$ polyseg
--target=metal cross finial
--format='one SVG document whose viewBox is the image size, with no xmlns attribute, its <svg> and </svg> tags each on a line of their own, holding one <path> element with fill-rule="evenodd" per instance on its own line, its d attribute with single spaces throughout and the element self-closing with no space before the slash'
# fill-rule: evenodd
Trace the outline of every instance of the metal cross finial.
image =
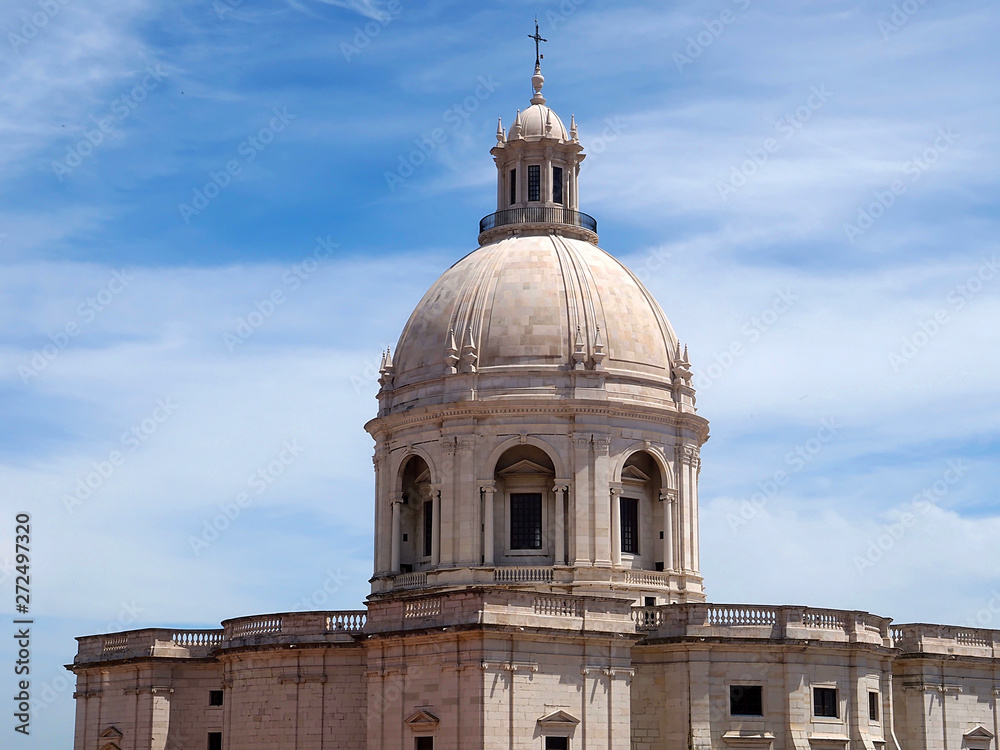
<svg viewBox="0 0 1000 750">
<path fill-rule="evenodd" d="M 540 67 L 540 54 L 539 43 L 548 41 L 547 39 L 540 37 L 538 24 L 536 16 L 535 21 L 535 34 L 527 36 L 535 40 L 536 50 L 536 67 Z"/>
</svg>

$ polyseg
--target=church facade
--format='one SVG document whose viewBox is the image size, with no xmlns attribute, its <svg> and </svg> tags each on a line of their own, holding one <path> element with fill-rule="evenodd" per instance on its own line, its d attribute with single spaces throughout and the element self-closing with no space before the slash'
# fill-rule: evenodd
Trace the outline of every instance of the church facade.
<svg viewBox="0 0 1000 750">
<path fill-rule="evenodd" d="M 496 134 L 497 210 L 480 221 L 479 247 L 445 272 L 420 301 L 380 370 L 377 416 L 365 426 L 375 441 L 375 546 L 371 596 L 362 611 L 280 613 L 236 618 L 206 630 L 147 629 L 82 637 L 71 669 L 77 678 L 75 750 L 464 750 L 469 749 L 628 750 L 997 750 L 1000 690 L 1000 631 L 923 624 L 893 625 L 890 619 L 859 611 L 707 603 L 699 569 L 698 482 L 709 422 L 697 412 L 688 356 L 658 304 L 628 268 L 597 246 L 597 222 L 580 211 L 578 184 L 584 153 L 573 119 L 568 129 L 542 96 L 543 78 L 537 58 L 530 104 Z"/>
</svg>

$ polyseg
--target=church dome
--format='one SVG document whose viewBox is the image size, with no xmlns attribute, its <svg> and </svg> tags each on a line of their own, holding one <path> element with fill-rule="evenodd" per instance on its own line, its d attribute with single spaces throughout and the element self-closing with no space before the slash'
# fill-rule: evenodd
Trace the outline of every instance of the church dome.
<svg viewBox="0 0 1000 750">
<path fill-rule="evenodd" d="M 519 136 L 523 138 L 538 137 L 551 137 L 566 141 L 570 140 L 569 134 L 559 116 L 550 108 L 544 104 L 533 104 L 526 109 L 518 113 L 508 133 L 508 138 L 513 138 Z"/>
<path fill-rule="evenodd" d="M 660 306 L 632 272 L 610 254 L 588 242 L 555 234 L 510 237 L 484 246 L 454 264 L 431 287 L 411 315 L 401 335 L 393 362 L 395 389 L 441 377 L 449 370 L 449 352 L 458 371 L 473 352 L 475 370 L 483 374 L 498 370 L 547 369 L 557 371 L 599 367 L 611 375 L 628 374 L 669 384 L 678 341 Z"/>
</svg>

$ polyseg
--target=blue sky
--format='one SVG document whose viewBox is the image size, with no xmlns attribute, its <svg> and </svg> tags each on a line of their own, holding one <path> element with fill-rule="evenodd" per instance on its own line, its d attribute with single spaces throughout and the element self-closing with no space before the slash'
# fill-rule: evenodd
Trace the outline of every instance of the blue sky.
<svg viewBox="0 0 1000 750">
<path fill-rule="evenodd" d="M 530 97 L 532 17 L 541 21 L 547 101 L 567 120 L 574 113 L 588 156 L 581 175 L 581 208 L 598 218 L 602 246 L 628 263 L 651 288 L 692 354 L 701 411 L 713 424 L 701 474 L 703 571 L 711 601 L 803 604 L 868 610 L 897 619 L 1000 626 L 988 603 L 999 589 L 1000 293 L 997 62 L 1000 9 L 986 0 L 829 2 L 734 0 L 698 3 L 215 0 L 70 0 L 39 27 L 25 21 L 41 11 L 37 2 L 14 0 L 0 8 L 0 561 L 11 563 L 14 513 L 32 512 L 36 677 L 41 699 L 29 748 L 68 747 L 72 737 L 72 690 L 60 665 L 71 662 L 75 635 L 158 624 L 210 626 L 229 616 L 305 608 L 360 608 L 371 570 L 372 443 L 361 427 L 375 412 L 375 368 L 424 291 L 443 270 L 475 247 L 477 220 L 494 209 L 493 135 Z M 214 516 L 248 490 L 254 501 L 208 546 L 191 545 Z M 276 292 L 282 302 L 245 338 L 239 327 Z M 77 484 L 115 458 L 113 469 L 83 500 Z M 286 462 L 257 495 L 250 482 L 285 452 Z M 4 614 L 12 612 L 13 578 L 2 572 Z"/>
</svg>

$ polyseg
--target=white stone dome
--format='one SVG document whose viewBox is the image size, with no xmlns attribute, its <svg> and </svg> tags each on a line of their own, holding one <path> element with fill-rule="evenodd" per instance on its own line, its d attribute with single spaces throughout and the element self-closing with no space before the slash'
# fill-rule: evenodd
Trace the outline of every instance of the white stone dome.
<svg viewBox="0 0 1000 750">
<path fill-rule="evenodd" d="M 533 104 L 526 109 L 518 113 L 508 132 L 508 139 L 519 137 L 523 138 L 538 137 L 551 137 L 566 141 L 570 140 L 569 134 L 563 123 L 554 110 L 544 104 Z M 547 126 L 551 127 L 550 131 Z"/>
<path fill-rule="evenodd" d="M 678 340 L 659 305 L 634 274 L 610 254 L 588 242 L 556 234 L 510 237 L 481 247 L 454 264 L 430 288 L 411 315 L 401 335 L 393 358 L 395 390 L 448 376 L 448 350 L 464 355 L 473 350 L 476 370 L 480 375 L 547 370 L 554 374 L 561 371 L 601 369 L 609 379 L 654 381 L 657 386 L 669 387 Z M 460 373 L 467 361 L 464 356 L 457 366 Z"/>
</svg>

